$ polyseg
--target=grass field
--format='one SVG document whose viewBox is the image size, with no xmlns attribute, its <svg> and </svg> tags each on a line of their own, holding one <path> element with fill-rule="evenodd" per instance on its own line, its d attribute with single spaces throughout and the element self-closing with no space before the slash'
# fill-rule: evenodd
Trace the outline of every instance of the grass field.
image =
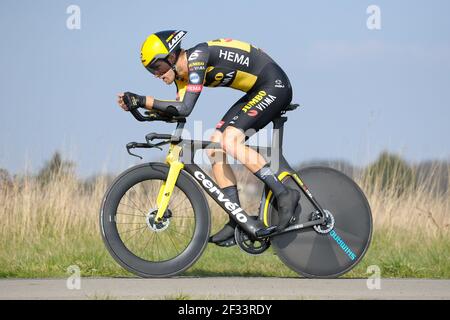
<svg viewBox="0 0 450 320">
<path fill-rule="evenodd" d="M 80 268 L 82 276 L 133 276 L 116 264 L 109 255 L 102 242 L 98 222 L 99 209 L 107 184 L 105 179 L 99 178 L 87 188 L 74 175 L 55 175 L 44 184 L 35 178 L 25 177 L 14 179 L 7 184 L 0 185 L 0 217 L 2 222 L 0 226 L 0 277 L 65 277 L 69 266 L 76 265 Z M 450 278 L 450 200 L 447 193 L 440 195 L 428 188 L 416 187 L 398 194 L 393 187 L 381 189 L 372 181 L 369 189 L 367 179 L 356 179 L 367 195 L 373 212 L 374 222 L 374 235 L 370 249 L 360 264 L 344 277 L 368 277 L 367 266 L 379 265 L 382 277 Z M 292 277 L 297 275 L 282 264 L 270 249 L 261 256 L 248 256 L 237 248 L 219 248 L 209 244 L 204 255 L 186 274 L 200 276 L 271 276 Z M 213 232 L 221 227 L 225 217 L 216 205 L 212 203 L 213 221 Z M 256 208 L 258 204 L 256 197 L 246 197 L 244 191 L 242 195 L 243 208 Z"/>
</svg>

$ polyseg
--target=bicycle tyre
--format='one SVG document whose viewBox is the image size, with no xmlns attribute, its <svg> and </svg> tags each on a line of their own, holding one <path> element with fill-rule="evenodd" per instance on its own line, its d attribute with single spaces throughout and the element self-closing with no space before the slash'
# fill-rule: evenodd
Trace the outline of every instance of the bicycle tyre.
<svg viewBox="0 0 450 320">
<path fill-rule="evenodd" d="M 182 253 L 171 259 L 159 262 L 154 262 L 143 259 L 129 250 L 121 238 L 116 223 L 116 219 L 117 209 L 122 198 L 126 193 L 130 189 L 139 182 L 151 180 L 160 180 L 165 181 L 167 177 L 169 169 L 168 165 L 161 163 L 147 163 L 132 167 L 124 172 L 116 178 L 106 193 L 102 202 L 100 213 L 100 222 L 102 238 L 108 251 L 118 264 L 130 272 L 141 277 L 171 277 L 181 273 L 190 267 L 199 259 L 207 245 L 210 231 L 211 220 L 209 207 L 203 192 L 198 185 L 186 172 L 182 170 L 176 183 L 176 187 L 186 196 L 192 206 L 195 218 L 195 227 L 192 238 L 187 246 Z"/>
</svg>

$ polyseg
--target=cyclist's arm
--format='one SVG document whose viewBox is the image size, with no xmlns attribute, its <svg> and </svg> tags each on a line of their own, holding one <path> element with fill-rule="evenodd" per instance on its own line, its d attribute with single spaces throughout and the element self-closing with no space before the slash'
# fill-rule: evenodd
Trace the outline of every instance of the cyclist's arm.
<svg viewBox="0 0 450 320">
<path fill-rule="evenodd" d="M 208 60 L 208 48 L 206 44 L 202 43 L 193 48 L 187 60 L 188 66 L 188 81 L 187 86 L 181 84 L 181 82 L 176 81 L 179 99 L 175 100 L 162 100 L 154 99 L 153 104 L 153 109 L 175 116 L 187 116 L 191 113 L 200 94 L 203 88 L 203 83 L 205 75 L 206 67 Z"/>
</svg>

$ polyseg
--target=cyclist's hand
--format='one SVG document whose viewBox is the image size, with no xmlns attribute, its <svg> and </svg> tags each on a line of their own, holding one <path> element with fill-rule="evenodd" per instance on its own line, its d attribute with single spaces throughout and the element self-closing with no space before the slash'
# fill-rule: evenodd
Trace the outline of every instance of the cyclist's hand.
<svg viewBox="0 0 450 320">
<path fill-rule="evenodd" d="M 126 92 L 118 95 L 118 103 L 119 105 L 123 110 L 128 111 L 136 109 L 140 107 L 145 108 L 146 104 L 146 98 L 145 96 L 141 96 L 130 92 Z"/>
<path fill-rule="evenodd" d="M 119 92 L 117 101 L 120 107 L 125 111 L 129 111 L 128 108 L 123 100 L 124 94 L 125 93 L 120 93 Z"/>
</svg>

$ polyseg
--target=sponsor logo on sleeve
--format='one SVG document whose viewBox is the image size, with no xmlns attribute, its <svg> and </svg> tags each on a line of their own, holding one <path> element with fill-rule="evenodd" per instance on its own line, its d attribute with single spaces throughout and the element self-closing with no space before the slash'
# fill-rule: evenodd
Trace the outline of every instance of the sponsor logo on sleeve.
<svg viewBox="0 0 450 320">
<path fill-rule="evenodd" d="M 194 84 L 198 84 L 200 81 L 200 75 L 199 77 L 198 73 L 194 72 L 192 73 L 190 73 L 189 77 L 190 83 Z"/>
<path fill-rule="evenodd" d="M 218 122 L 215 128 L 218 129 L 219 129 L 223 126 L 224 122 L 225 121 L 222 121 Z"/>
<path fill-rule="evenodd" d="M 191 53 L 188 59 L 188 61 L 192 61 L 198 58 L 199 54 L 203 52 L 200 50 L 196 50 L 192 53 Z"/>
<path fill-rule="evenodd" d="M 197 71 L 204 70 L 205 68 L 205 62 L 201 61 L 196 61 L 188 64 L 189 71 Z"/>
<path fill-rule="evenodd" d="M 197 84 L 188 84 L 187 87 L 187 92 L 190 92 L 197 93 L 202 91 L 203 85 Z"/>
</svg>

